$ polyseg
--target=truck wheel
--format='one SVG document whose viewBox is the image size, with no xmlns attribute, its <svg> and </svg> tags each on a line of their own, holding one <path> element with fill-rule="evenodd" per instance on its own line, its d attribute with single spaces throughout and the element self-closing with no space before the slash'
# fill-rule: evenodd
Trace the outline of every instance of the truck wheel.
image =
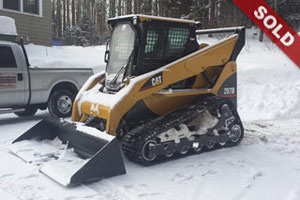
<svg viewBox="0 0 300 200">
<path fill-rule="evenodd" d="M 25 111 L 17 112 L 13 113 L 16 115 L 20 117 L 32 116 L 36 113 L 38 109 L 35 107 L 30 106 L 26 108 Z"/>
<path fill-rule="evenodd" d="M 72 113 L 72 105 L 76 94 L 73 93 L 68 90 L 64 89 L 59 89 L 52 93 L 49 99 L 48 106 L 49 111 L 51 115 L 55 117 L 60 118 L 70 117 Z"/>
</svg>

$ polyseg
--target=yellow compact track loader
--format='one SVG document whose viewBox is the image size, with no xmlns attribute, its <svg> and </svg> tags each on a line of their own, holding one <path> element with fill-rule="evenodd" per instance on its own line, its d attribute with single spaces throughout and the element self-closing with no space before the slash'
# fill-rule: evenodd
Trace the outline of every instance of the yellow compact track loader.
<svg viewBox="0 0 300 200">
<path fill-rule="evenodd" d="M 121 152 L 131 161 L 144 165 L 151 165 L 171 159 L 224 147 L 231 147 L 237 145 L 241 142 L 244 133 L 243 126 L 236 109 L 237 89 L 237 69 L 236 60 L 245 42 L 245 27 L 240 27 L 204 30 L 196 30 L 199 24 L 194 21 L 139 15 L 130 15 L 109 19 L 108 23 L 113 28 L 111 40 L 107 44 L 105 55 L 106 68 L 105 72 L 93 75 L 85 84 L 78 94 L 73 105 L 72 123 L 56 119 L 44 119 L 14 141 L 10 151 L 30 162 L 37 162 L 41 167 L 40 171 L 62 184 L 68 186 L 97 180 L 126 173 Z M 197 43 L 197 35 L 208 34 L 212 35 L 219 33 L 233 33 L 213 45 Z"/>
</svg>

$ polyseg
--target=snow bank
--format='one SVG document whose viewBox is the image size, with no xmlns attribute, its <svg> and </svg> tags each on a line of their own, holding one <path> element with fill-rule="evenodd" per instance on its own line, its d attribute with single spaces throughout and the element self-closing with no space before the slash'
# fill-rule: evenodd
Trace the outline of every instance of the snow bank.
<svg viewBox="0 0 300 200">
<path fill-rule="evenodd" d="M 83 47 L 72 46 L 56 47 L 49 47 L 30 44 L 25 46 L 29 59 L 29 61 L 32 67 L 49 68 L 93 68 L 95 73 L 104 70 L 105 68 L 104 58 L 105 46 Z"/>
<path fill-rule="evenodd" d="M 257 30 L 253 29 L 248 31 L 246 44 L 237 61 L 238 65 L 238 109 L 242 119 L 243 120 L 271 119 L 293 117 L 300 117 L 300 110 L 299 106 L 300 102 L 300 69 L 273 43 L 267 38 L 265 38 L 266 42 L 262 43 L 258 41 L 258 35 L 254 35 L 255 31 L 260 32 Z"/>
<path fill-rule="evenodd" d="M 9 35 L 18 35 L 17 32 L 15 22 L 16 21 L 12 18 L 4 16 L 0 16 L 0 34 Z"/>
</svg>

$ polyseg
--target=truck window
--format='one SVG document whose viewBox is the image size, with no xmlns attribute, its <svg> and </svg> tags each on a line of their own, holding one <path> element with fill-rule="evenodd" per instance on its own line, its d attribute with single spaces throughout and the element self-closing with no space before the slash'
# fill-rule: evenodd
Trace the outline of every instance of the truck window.
<svg viewBox="0 0 300 200">
<path fill-rule="evenodd" d="M 10 47 L 0 46 L 0 68 L 16 68 L 17 66 L 15 58 L 11 48 Z"/>
</svg>

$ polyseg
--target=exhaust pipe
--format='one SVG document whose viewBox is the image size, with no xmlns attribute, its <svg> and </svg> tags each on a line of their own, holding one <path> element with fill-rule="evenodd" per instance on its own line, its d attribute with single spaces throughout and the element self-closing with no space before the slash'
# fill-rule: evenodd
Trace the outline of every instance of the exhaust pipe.
<svg viewBox="0 0 300 200">
<path fill-rule="evenodd" d="M 27 162 L 34 162 L 37 160 L 42 161 L 41 164 L 40 172 L 46 175 L 63 186 L 74 186 L 79 184 L 86 183 L 114 176 L 125 174 L 126 172 L 119 144 L 116 138 L 91 127 L 86 127 L 53 118 L 46 118 L 27 131 L 15 140 L 11 146 L 10 151 Z M 67 149 L 66 148 L 62 156 L 56 154 L 59 149 L 55 148 L 57 152 L 49 150 L 54 148 L 50 143 L 56 140 L 57 137 Z M 72 159 L 68 158 L 69 155 Z"/>
</svg>

